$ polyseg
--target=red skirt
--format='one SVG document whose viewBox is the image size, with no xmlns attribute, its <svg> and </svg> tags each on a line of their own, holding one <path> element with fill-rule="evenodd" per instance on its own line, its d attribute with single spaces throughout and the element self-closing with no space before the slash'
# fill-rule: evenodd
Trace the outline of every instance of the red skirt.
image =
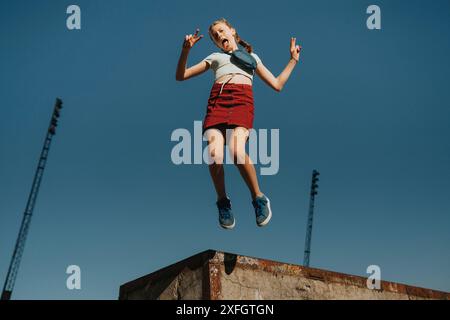
<svg viewBox="0 0 450 320">
<path fill-rule="evenodd" d="M 249 129 L 253 128 L 254 110 L 254 103 L 252 85 L 248 84 L 226 83 L 223 87 L 221 94 L 220 91 L 223 83 L 214 83 L 211 89 L 210 95 L 203 124 L 203 133 L 209 128 L 213 127 L 219 124 L 225 125 L 229 125 L 233 127 L 237 126 L 241 126 Z"/>
</svg>

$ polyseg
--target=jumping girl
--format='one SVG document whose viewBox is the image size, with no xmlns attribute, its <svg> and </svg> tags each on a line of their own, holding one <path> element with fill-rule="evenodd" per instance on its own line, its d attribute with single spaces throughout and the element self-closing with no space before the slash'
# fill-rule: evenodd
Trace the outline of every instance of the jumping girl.
<svg viewBox="0 0 450 320">
<path fill-rule="evenodd" d="M 232 229 L 235 225 L 235 220 L 231 208 L 231 202 L 225 190 L 224 170 L 223 166 L 224 152 L 224 145 L 227 144 L 233 160 L 250 191 L 256 216 L 256 222 L 259 227 L 267 224 L 271 218 L 272 214 L 269 200 L 260 190 L 254 166 L 244 148 L 249 136 L 249 129 L 253 128 L 254 110 L 252 84 L 254 72 L 267 84 L 279 93 L 282 89 L 299 60 L 301 48 L 296 42 L 296 38 L 290 38 L 290 60 L 278 77 L 274 76 L 263 64 L 261 60 L 252 50 L 252 46 L 241 38 L 229 22 L 223 18 L 213 22 L 209 28 L 209 37 L 222 52 L 214 52 L 192 67 L 186 68 L 187 59 L 190 50 L 204 35 L 198 35 L 199 29 L 194 34 L 186 35 L 183 44 L 176 72 L 176 80 L 182 81 L 201 74 L 211 68 L 214 73 L 215 81 L 211 89 L 203 125 L 203 132 L 208 144 L 208 153 L 212 163 L 208 166 L 217 195 L 217 200 L 216 204 L 219 212 L 219 224 L 226 229 Z M 231 54 L 240 47 L 244 48 L 254 59 L 257 63 L 255 71 L 240 67 L 232 61 Z"/>
</svg>

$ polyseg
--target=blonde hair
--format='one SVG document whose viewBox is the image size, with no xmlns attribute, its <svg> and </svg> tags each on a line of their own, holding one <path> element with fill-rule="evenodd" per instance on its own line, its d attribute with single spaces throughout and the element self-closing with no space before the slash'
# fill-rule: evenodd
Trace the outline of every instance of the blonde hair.
<svg viewBox="0 0 450 320">
<path fill-rule="evenodd" d="M 216 24 L 223 23 L 229 27 L 235 29 L 225 18 L 220 18 L 212 23 L 209 28 L 208 32 L 211 39 L 214 43 L 214 41 L 211 31 L 212 33 L 212 29 Z M 235 36 L 234 37 L 237 43 L 242 45 L 248 52 L 248 53 L 252 53 L 253 49 L 251 45 L 249 43 L 242 39 L 241 39 L 236 30 Z"/>
</svg>

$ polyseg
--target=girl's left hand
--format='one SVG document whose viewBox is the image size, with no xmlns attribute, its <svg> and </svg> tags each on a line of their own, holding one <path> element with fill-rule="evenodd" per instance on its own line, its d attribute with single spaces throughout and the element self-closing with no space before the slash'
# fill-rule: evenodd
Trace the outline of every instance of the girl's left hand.
<svg viewBox="0 0 450 320">
<path fill-rule="evenodd" d="M 291 58 L 295 60 L 297 63 L 299 60 L 300 52 L 302 48 L 300 45 L 296 45 L 296 39 L 295 37 L 291 37 L 291 42 L 290 46 Z"/>
</svg>

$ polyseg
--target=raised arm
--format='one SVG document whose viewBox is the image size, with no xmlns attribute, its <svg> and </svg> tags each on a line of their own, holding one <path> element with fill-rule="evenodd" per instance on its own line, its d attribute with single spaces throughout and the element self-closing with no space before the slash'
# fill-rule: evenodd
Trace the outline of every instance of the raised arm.
<svg viewBox="0 0 450 320">
<path fill-rule="evenodd" d="M 259 63 L 257 66 L 256 72 L 259 77 L 271 87 L 275 90 L 279 92 L 281 91 L 288 79 L 291 73 L 299 60 L 300 53 L 301 49 L 301 46 L 295 44 L 297 38 L 291 38 L 291 42 L 290 47 L 291 57 L 288 63 L 284 69 L 277 78 L 271 73 L 269 69 L 266 68 L 263 63 Z"/>
<path fill-rule="evenodd" d="M 199 29 L 197 29 L 194 35 L 190 34 L 185 36 L 181 53 L 178 63 L 176 73 L 176 81 L 182 81 L 198 75 L 208 70 L 209 69 L 209 65 L 205 60 L 189 68 L 186 68 L 187 61 L 190 49 L 204 36 L 202 35 L 198 36 Z"/>
</svg>

